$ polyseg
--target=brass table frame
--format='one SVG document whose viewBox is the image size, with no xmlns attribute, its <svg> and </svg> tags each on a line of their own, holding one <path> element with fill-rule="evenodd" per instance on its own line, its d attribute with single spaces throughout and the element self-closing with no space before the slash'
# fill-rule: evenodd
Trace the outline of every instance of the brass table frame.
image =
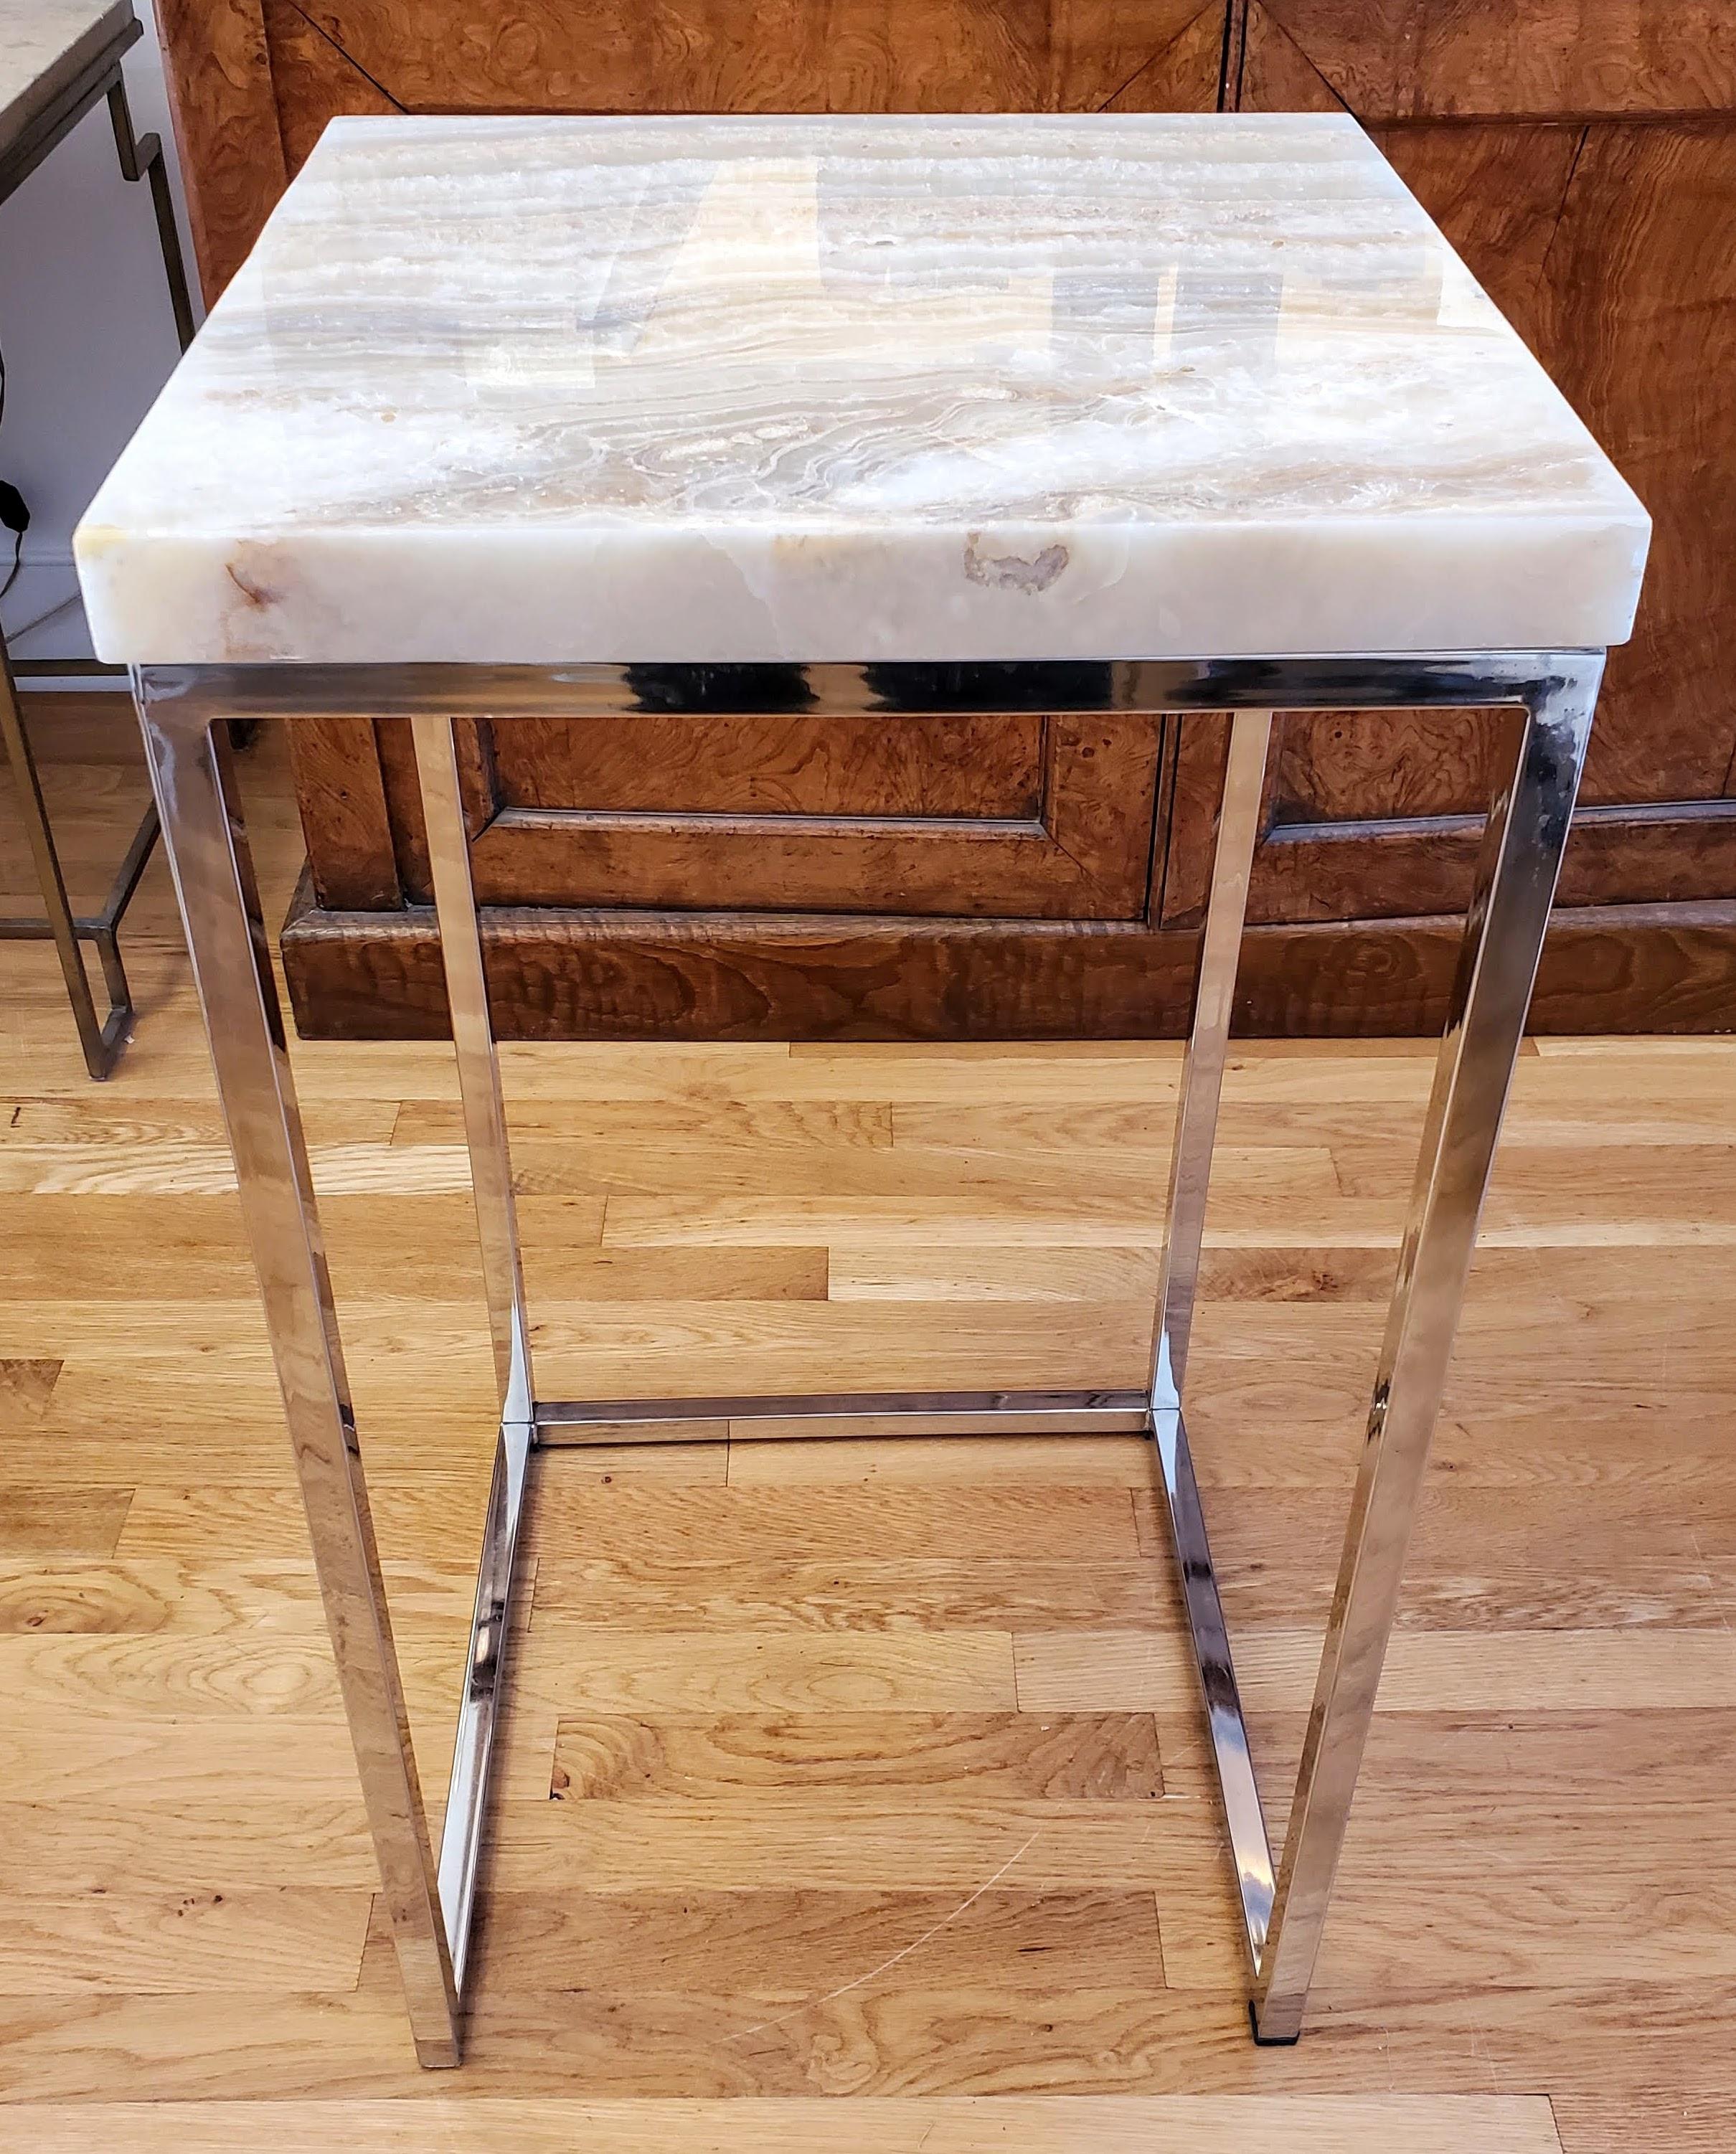
<svg viewBox="0 0 1736 2154">
<path fill-rule="evenodd" d="M 234 1156 L 332 1640 L 420 2061 L 452 2066 L 461 2060 L 461 2003 L 511 1623 L 514 1550 L 539 1447 L 750 1431 L 911 1434 L 1132 1430 L 1151 1437 L 1164 1487 L 1244 1922 L 1257 2039 L 1280 2043 L 1299 2036 L 1396 1603 L 1407 1544 L 1586 749 L 1604 655 L 1597 651 L 1149 661 L 781 666 L 240 666 L 138 668 L 133 681 Z M 569 1401 L 539 1397 L 452 722 L 522 716 L 784 709 L 797 702 L 814 712 L 1233 712 L 1230 745 L 1170 1174 L 1164 1258 L 1148 1389 Z M 1485 827 L 1281 1863 L 1274 1866 L 1258 1791 L 1182 1405 L 1236 969 L 1274 711 L 1504 706 L 1509 753 Z M 459 1726 L 437 1863 L 408 1731 L 269 944 L 228 766 L 226 721 L 331 712 L 411 717 L 481 1243 L 501 1411 Z"/>
<path fill-rule="evenodd" d="M 130 1035 L 135 1013 L 119 943 L 119 929 L 158 837 L 155 805 L 147 806 L 100 911 L 88 918 L 74 916 L 16 689 L 17 680 L 81 674 L 115 677 L 126 669 L 65 661 L 13 661 L 0 634 L 0 735 L 13 774 L 44 906 L 43 918 L 0 918 L 0 940 L 54 942 L 89 1074 L 98 1081 L 110 1074 Z M 25 129 L 0 159 L 0 202 L 7 200 L 97 102 L 106 98 L 120 171 L 128 183 L 147 178 L 180 349 L 185 352 L 194 336 L 192 309 L 161 140 L 156 134 L 135 135 L 121 62 L 143 31 L 135 16 Z M 96 950 L 110 1006 L 100 1018 L 79 945 L 89 941 Z"/>
</svg>

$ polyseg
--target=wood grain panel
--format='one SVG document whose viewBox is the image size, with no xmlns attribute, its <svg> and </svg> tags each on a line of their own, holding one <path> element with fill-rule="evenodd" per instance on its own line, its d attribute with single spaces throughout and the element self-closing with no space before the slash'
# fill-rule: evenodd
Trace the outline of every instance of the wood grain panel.
<svg viewBox="0 0 1736 2154">
<path fill-rule="evenodd" d="M 261 0 L 162 0 L 156 10 L 197 263 L 207 305 L 217 299 L 244 258 L 288 181 Z"/>
<path fill-rule="evenodd" d="M 1730 697 L 1733 565 L 1736 559 L 1736 409 L 1723 387 L 1736 363 L 1736 260 L 1723 240 L 1736 222 L 1736 125 L 1593 127 L 1588 133 L 1548 263 L 1545 291 L 1545 342 L 1556 378 L 1653 512 L 1655 529 L 1647 586 L 1633 642 L 1612 656 L 1588 772 L 1589 798 L 1648 800 L 1721 796 L 1736 746 L 1736 712 Z"/>
<path fill-rule="evenodd" d="M 849 727 L 836 750 L 825 746 L 830 721 L 785 717 L 666 728 L 661 757 L 639 751 L 635 722 L 550 722 L 520 761 L 513 727 L 460 729 L 469 758 L 474 877 L 481 901 L 498 905 L 722 907 L 748 911 L 1133 918 L 1144 909 L 1149 883 L 1164 724 L 1151 718 L 992 720 L 939 731 L 931 752 L 921 724 Z M 375 727 L 378 764 L 402 887 L 412 904 L 431 902 L 418 784 L 406 727 L 391 721 Z M 300 788 L 314 859 L 327 844 L 315 788 L 349 785 L 346 760 L 318 741 L 304 751 L 310 782 Z M 339 824 L 329 874 L 340 877 L 348 860 Z"/>
<path fill-rule="evenodd" d="M 414 110 L 1210 110 L 1217 102 L 1226 0 L 1022 0 L 1012 9 L 976 0 L 848 0 L 841 8 L 789 0 L 748 16 L 736 0 L 662 0 L 650 13 L 622 0 L 579 13 L 547 0 L 500 20 L 455 0 L 437 8 L 401 0 L 353 0 L 303 7 L 295 0 L 175 0 L 160 14 L 198 258 L 207 296 L 214 299 L 251 245 L 269 209 L 334 114 Z"/>
<path fill-rule="evenodd" d="M 1536 0 L 1517 8 L 1499 0 L 1460 0 L 1434 13 L 1413 64 L 1415 110 L 1458 115 L 1523 111 L 1602 115 L 1729 111 L 1736 104 L 1736 25 L 1719 0 Z"/>
<path fill-rule="evenodd" d="M 879 714 L 864 718 L 779 713 L 758 716 L 516 720 L 489 728 L 498 805 L 505 808 L 647 814 L 1035 819 L 1041 812 L 1044 792 L 1044 719 L 1032 714 L 935 720 Z"/>
<path fill-rule="evenodd" d="M 932 1483 L 999 1477 L 1002 1468 L 1016 1468 L 1020 1478 L 1063 1487 L 1150 1488 L 1154 1470 L 1149 1443 L 1144 1437 L 1100 1437 L 1076 1434 L 1061 1437 L 978 1437 L 966 1448 L 948 1437 L 915 1435 L 904 1438 L 899 1457 L 901 1478 Z M 782 1437 L 733 1437 L 728 1478 L 734 1487 L 860 1483 L 872 1481 L 884 1468 L 884 1451 L 878 1439 L 838 1437 L 820 1446 Z"/>
<path fill-rule="evenodd" d="M 1452 727 L 1395 720 L 1391 743 L 1378 746 L 1376 727 L 1340 729 L 1340 713 L 1325 727 L 1326 750 L 1318 759 L 1294 745 L 1309 729 L 1280 727 L 1266 791 L 1266 830 L 1255 857 L 1246 916 L 1252 926 L 1460 913 L 1468 903 L 1486 809 L 1504 752 L 1493 713 Z M 1559 903 L 1573 909 L 1724 901 L 1736 893 L 1736 808 L 1714 794 L 1661 802 L 1588 802 L 1575 821 L 1560 884 Z M 1202 920 L 1228 737 L 1198 727 L 1185 732 L 1175 771 L 1176 827 L 1167 862 L 1162 909 L 1166 921 L 1189 926 Z"/>
<path fill-rule="evenodd" d="M 969 1032 L 999 1040 L 1175 1039 L 1185 1033 L 1192 994 L 1197 933 L 1130 925 L 795 920 L 782 924 L 723 915 L 593 914 L 502 908 L 484 917 L 496 1029 L 503 1039 L 943 1040 Z M 1705 1031 L 1727 1025 L 1736 1006 L 1736 903 L 1564 910 L 1553 920 L 1530 1021 L 1539 1033 Z M 1463 926 L 1456 916 L 1253 928 L 1243 942 L 1235 1023 L 1258 1037 L 1424 1034 L 1442 1023 Z M 431 916 L 324 914 L 301 902 L 284 929 L 283 960 L 297 1025 L 318 1037 L 356 1040 L 442 1038 L 447 1030 L 444 988 Z"/>
<path fill-rule="evenodd" d="M 1540 318 L 1544 274 L 1586 131 L 1581 124 L 1543 121 L 1519 124 L 1373 126 L 1370 133 L 1501 310 L 1553 373 L 1560 357 Z"/>
<path fill-rule="evenodd" d="M 1222 0 L 1210 0 L 1182 30 L 1140 66 L 1100 108 L 1113 111 L 1209 111 L 1218 107 L 1229 8 Z"/>
<path fill-rule="evenodd" d="M 1448 1981 L 1483 1991 L 1523 1981 L 1568 1981 L 1593 1968 L 1605 1983 L 1666 1981 L 1687 1955 L 1710 1968 L 1728 1962 L 1736 1906 L 1713 1885 L 1704 1896 L 1659 1896 L 1659 1879 L 1618 1866 L 1615 1874 L 1550 1878 L 1534 1869 L 1542 1835 L 1529 1845 L 1483 1846 L 1481 1864 L 1449 1859 L 1432 1868 L 1442 1907 L 1431 1941 L 1435 1983 Z M 1425 2001 L 1414 1958 L 1376 1912 L 1385 1876 L 1360 1876 L 1349 1864 L 1339 1880 L 1340 1920 L 1319 1970 L 1323 1987 L 1338 2005 Z M 1234 1977 L 1237 1941 L 1225 1935 L 1222 1892 L 1191 1896 L 1177 1890 L 1165 1895 L 1165 1973 L 1172 1988 L 1223 1988 Z M 1522 1865 L 1529 1882 L 1516 1886 L 1510 1865 Z M 1723 1965 L 1725 1978 L 1736 1974 L 1736 1965 Z"/>
<path fill-rule="evenodd" d="M 1230 109 L 1264 111 L 1341 111 L 1349 108 L 1292 33 L 1260 0 L 1243 0 L 1239 9 L 1233 11 L 1225 103 Z"/>
<path fill-rule="evenodd" d="M 1536 126 L 1380 128 L 1376 139 L 1652 508 L 1657 530 L 1635 641 L 1611 658 L 1583 794 L 1589 804 L 1717 798 L 1736 745 L 1736 728 L 1721 687 L 1728 665 L 1715 625 L 1725 608 L 1733 526 L 1723 475 L 1736 463 L 1736 438 L 1713 383 L 1736 348 L 1736 289 L 1714 236 L 1736 212 L 1736 134 L 1722 124 L 1684 127 L 1660 124 L 1642 128 Z"/>
<path fill-rule="evenodd" d="M 1594 116 L 1729 110 L 1736 107 L 1736 24 L 1719 0 L 1259 0 L 1344 103 L 1365 119 Z"/>
<path fill-rule="evenodd" d="M 1713 235 L 1731 218 L 1736 181 L 1736 135 L 1723 125 L 1688 128 L 1660 125 L 1642 128 L 1393 128 L 1377 131 L 1381 145 L 1610 450 L 1654 513 L 1657 533 L 1635 641 L 1611 656 L 1584 792 L 1591 804 L 1717 797 L 1736 742 L 1722 680 L 1728 666 L 1715 627 L 1724 605 L 1732 526 L 1723 474 L 1736 462 L 1736 441 L 1712 382 L 1736 343 L 1736 291 Z"/>
<path fill-rule="evenodd" d="M 1392 818 L 1484 814 L 1495 786 L 1497 725 L 1488 712 L 1359 712 L 1279 716 L 1268 764 L 1268 814 L 1275 824 L 1323 823 L 1364 816 L 1372 798 Z M 1202 728 L 1184 728 L 1184 752 L 1193 753 L 1202 737 Z"/>
<path fill-rule="evenodd" d="M 263 11 L 287 176 L 293 178 L 311 151 L 329 119 L 339 115 L 379 115 L 402 109 L 317 27 L 294 0 L 263 0 Z"/>
<path fill-rule="evenodd" d="M 0 1872 L 8 1895 L 54 1892 L 95 1899 L 133 1894 L 171 1898 L 178 1889 L 263 1893 L 300 1886 L 319 1894 L 347 1887 L 365 1901 L 377 1886 L 378 1873 L 352 1764 L 347 1787 L 333 1769 L 329 1788 L 315 1792 L 309 1764 L 322 1759 L 330 1767 L 347 1743 L 343 1728 L 310 1724 L 297 1731 L 308 1758 L 287 1760 L 270 1834 L 255 1833 L 253 1789 L 263 1753 L 256 1739 L 249 1753 L 233 1740 L 237 1724 L 217 1724 L 179 1740 L 178 1764 L 171 1764 L 174 1730 L 128 1731 L 120 1742 L 110 1722 L 107 1753 L 96 1748 L 89 1729 L 72 1728 L 64 1765 L 53 1764 L 30 1799 L 10 1797 L 0 1810 Z M 43 1756 L 52 1727 L 34 1730 L 36 1753 Z M 94 1793 L 105 1773 L 114 1775 L 106 1798 Z"/>
<path fill-rule="evenodd" d="M 303 813 L 318 837 L 309 850 L 309 873 L 320 904 L 344 909 L 380 910 L 399 907 L 403 901 L 373 722 L 366 717 L 326 717 L 306 719 L 287 730 L 292 767 Z"/>
<path fill-rule="evenodd" d="M 407 110 L 891 111 L 1097 109 L 1181 37 L 1201 13 L 1197 0 L 843 0 L 826 8 L 783 0 L 746 15 L 735 0 L 601 1 L 580 14 L 554 0 L 529 0 L 508 18 L 496 18 L 462 0 L 408 6 L 401 0 L 314 0 L 307 11 L 318 27 Z"/>
<path fill-rule="evenodd" d="M 1133 918 L 1143 912 L 1148 888 L 1163 721 L 1119 716 L 943 730 L 931 762 L 919 726 L 856 728 L 834 757 L 817 754 L 813 730 L 790 737 L 790 721 L 725 728 L 714 763 L 705 749 L 692 777 L 673 782 L 647 757 L 626 811 L 610 809 L 625 788 L 605 769 L 591 798 L 586 729 L 569 732 L 565 773 L 551 768 L 548 737 L 540 769 L 516 771 L 495 727 L 482 750 L 490 767 L 489 809 L 472 847 L 472 871 L 480 903 L 542 906 L 564 905 L 984 916 Z M 971 764 L 980 743 L 989 750 L 981 794 L 973 803 Z M 741 773 L 767 747 L 773 751 L 762 779 L 747 780 Z M 708 790 L 739 804 L 736 809 L 695 807 Z M 630 804 L 667 789 L 676 799 L 656 810 Z M 613 727 L 601 737 L 618 750 L 626 736 Z"/>
</svg>

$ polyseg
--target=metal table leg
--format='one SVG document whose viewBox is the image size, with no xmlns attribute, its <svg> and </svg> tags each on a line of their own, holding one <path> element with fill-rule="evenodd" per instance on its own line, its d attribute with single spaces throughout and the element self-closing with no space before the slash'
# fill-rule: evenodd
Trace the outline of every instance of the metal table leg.
<svg viewBox="0 0 1736 2154">
<path fill-rule="evenodd" d="M 459 2061 L 457 1993 L 378 1556 L 266 929 L 243 828 L 228 778 L 227 741 L 218 732 L 168 731 L 147 722 L 145 730 L 157 799 L 235 1161 L 243 1218 L 260 1286 L 346 1713 L 420 2061 L 430 2066 Z"/>
<path fill-rule="evenodd" d="M 1589 741 L 1601 662 L 1575 679 L 1549 686 L 1512 728 L 1513 763 L 1491 808 L 1429 1107 L 1342 1555 L 1285 1842 L 1270 1936 L 1258 1967 L 1255 2030 L 1263 2042 L 1298 2038 L 1401 1587 L 1402 1572 L 1499 1134 Z"/>
<path fill-rule="evenodd" d="M 1397 1602 L 1403 1564 L 1515 1060 L 1519 1049 L 1589 738 L 1601 662 L 1596 656 L 1562 678 L 1537 683 L 1527 709 L 1508 722 L 1511 764 L 1490 810 L 1437 1071 L 1297 1788 L 1276 1878 L 1181 1406 L 1214 1130 L 1266 746 L 1265 715 L 1242 712 L 1234 722 L 1173 1155 L 1167 1243 L 1154 1347 L 1152 1422 L 1243 1911 L 1254 1991 L 1251 2007 L 1257 2039 L 1273 2044 L 1298 2039 Z"/>
<path fill-rule="evenodd" d="M 1275 1893 L 1274 1868 L 1203 1515 L 1180 1406 L 1197 1291 L 1212 1159 L 1252 861 L 1258 837 L 1272 712 L 1259 710 L 1234 715 L 1172 1156 L 1163 1263 L 1154 1330 L 1151 1376 L 1151 1432 L 1165 1492 L 1179 1580 L 1195 1644 L 1207 1717 L 1251 1957 L 1257 1966 L 1265 1942 Z"/>
<path fill-rule="evenodd" d="M 455 1982 L 462 1992 L 484 1834 L 489 1769 L 509 1641 L 516 1546 L 527 1491 L 530 1450 L 536 1439 L 529 1346 L 507 1131 L 490 1016 L 452 722 L 442 716 L 418 715 L 412 725 L 468 1150 L 501 1411 L 471 1641 L 441 1849 L 439 1881 Z"/>
<path fill-rule="evenodd" d="M 458 2060 L 457 2009 L 487 1818 L 488 1777 L 510 1616 L 515 1541 L 539 1445 L 733 1435 L 1136 1430 L 1152 1435 L 1163 1478 L 1241 1896 L 1257 2038 L 1274 2043 L 1297 2038 L 1396 1607 L 1399 1575 L 1586 748 L 1601 652 L 1440 655 L 1417 658 L 1212 660 L 1066 667 L 274 667 L 146 668 L 135 680 L 166 843 L 202 1001 L 418 2053 L 426 2065 Z M 799 671 L 812 707 L 927 713 L 1008 709 L 1222 711 L 1235 713 L 1176 1138 L 1150 1391 L 974 1391 L 633 1400 L 539 1400 L 451 713 L 763 710 Z M 1283 1863 L 1274 1873 L 1182 1404 L 1223 1064 L 1273 709 L 1513 707 L 1513 762 L 1489 814 L 1426 1132 Z M 481 1238 L 502 1413 L 437 1884 L 408 1734 L 269 956 L 246 848 L 215 741 L 231 717 L 310 715 L 329 709 L 412 718 Z"/>
</svg>

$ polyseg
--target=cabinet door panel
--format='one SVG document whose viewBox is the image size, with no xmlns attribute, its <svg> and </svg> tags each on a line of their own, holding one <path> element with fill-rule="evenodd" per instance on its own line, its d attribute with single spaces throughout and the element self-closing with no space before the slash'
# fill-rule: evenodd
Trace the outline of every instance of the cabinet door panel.
<svg viewBox="0 0 1736 2154">
<path fill-rule="evenodd" d="M 1346 109 L 1357 115 L 1652 509 L 1656 536 L 1634 641 L 1611 656 L 1560 901 L 1565 906 L 1670 906 L 1736 897 L 1736 707 L 1728 687 L 1736 661 L 1736 408 L 1725 391 L 1736 358 L 1736 125 L 1682 115 L 1736 102 L 1736 14 L 1674 0 L 1245 0 L 1232 42 L 1231 91 L 1243 109 Z M 1497 728 L 1483 713 L 1280 717 L 1248 906 L 1250 921 L 1267 924 L 1400 920 L 1461 911 L 1468 900 L 1481 819 L 1497 778 Z M 1194 921 L 1202 904 L 1221 742 L 1190 724 L 1182 733 L 1161 915 L 1167 922 Z"/>
<path fill-rule="evenodd" d="M 1589 799 L 1654 801 L 1722 797 L 1736 738 L 1736 121 L 1589 128 L 1550 259 L 1541 300 L 1545 356 L 1558 381 L 1653 513 L 1655 532 L 1634 640 L 1612 656 L 1586 782 Z"/>
<path fill-rule="evenodd" d="M 1035 713 L 983 717 L 818 717 L 804 713 L 692 719 L 658 717 L 515 721 L 490 732 L 497 806 L 527 809 L 772 815 L 1039 818 L 1044 798 L 1044 718 Z"/>
<path fill-rule="evenodd" d="M 460 727 L 476 891 L 483 905 L 1129 921 L 1143 916 L 1149 892 L 1163 721 L 1146 716 L 832 719 L 807 714 L 671 720 L 604 718 Z M 429 887 L 412 755 L 401 727 L 381 723 L 382 766 L 404 889 L 411 902 L 428 902 Z"/>
<path fill-rule="evenodd" d="M 1483 819 L 1499 770 L 1503 712 L 1455 712 L 1452 753 L 1432 774 L 1422 760 L 1417 774 L 1439 779 L 1437 799 L 1457 797 L 1463 805 L 1423 813 L 1362 814 L 1337 819 L 1312 812 L 1317 804 L 1289 789 L 1313 775 L 1312 760 L 1293 744 L 1312 728 L 1332 734 L 1350 714 L 1284 714 L 1278 721 L 1266 790 L 1264 826 L 1251 875 L 1247 916 L 1250 926 L 1409 919 L 1463 912 L 1468 902 Z M 1559 890 L 1562 906 L 1647 906 L 1723 901 L 1736 891 L 1736 804 L 1721 799 L 1657 804 L 1590 804 L 1581 808 L 1570 841 Z M 1228 734 L 1223 722 L 1201 717 L 1184 722 L 1174 771 L 1171 830 L 1158 917 L 1167 926 L 1196 926 L 1202 920 Z M 1327 772 L 1330 782 L 1366 798 L 1384 778 L 1392 798 L 1404 797 L 1403 753 L 1371 757 L 1360 779 L 1354 768 Z M 1413 712 L 1356 714 L 1366 740 L 1383 723 L 1412 751 L 1427 740 Z"/>
<path fill-rule="evenodd" d="M 1339 822 L 1365 815 L 1371 798 L 1378 799 L 1386 816 L 1405 819 L 1481 813 L 1488 805 L 1495 770 L 1492 727 L 1482 712 L 1360 712 L 1279 716 L 1274 731 L 1268 808 L 1274 826 Z"/>
<path fill-rule="evenodd" d="M 1253 0 L 1282 30 L 1345 103 L 1366 120 L 1570 114 L 1583 116 L 1727 110 L 1736 105 L 1736 15 L 1724 0 Z"/>
</svg>

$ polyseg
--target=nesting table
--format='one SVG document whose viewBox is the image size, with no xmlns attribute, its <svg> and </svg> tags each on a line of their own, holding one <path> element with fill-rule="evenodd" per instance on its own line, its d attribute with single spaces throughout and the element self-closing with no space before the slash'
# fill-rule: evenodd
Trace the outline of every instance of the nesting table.
<svg viewBox="0 0 1736 2154">
<path fill-rule="evenodd" d="M 124 455 L 78 534 L 77 553 L 99 651 L 133 666 L 135 692 L 233 1150 L 364 1794 L 421 2060 L 460 2055 L 461 1997 L 512 1613 L 514 1546 L 539 1447 L 772 1429 L 816 1435 L 1121 1431 L 1150 1433 L 1166 1495 L 1244 1918 L 1259 2039 L 1284 2043 L 1299 2029 L 1396 1605 L 1407 1537 L 1576 792 L 1606 646 L 1627 635 L 1648 542 L 1645 511 L 1368 140 L 1343 116 L 344 120 L 334 121 Z M 537 1390 L 454 722 L 607 712 L 1233 713 L 1164 1228 L 1149 1386 L 1036 1391 L 555 1401 Z M 1501 769 L 1432 1096 L 1282 1862 L 1264 1822 L 1182 1410 L 1215 1122 L 1273 712 L 1493 707 Z M 391 1626 L 263 917 L 227 765 L 224 721 L 408 716 L 426 820 L 477 1208 L 501 1411 L 457 1741 L 437 1858 L 406 1728 Z"/>
<path fill-rule="evenodd" d="M 144 33 L 130 0 L 0 0 L 0 202 L 8 198 L 96 103 L 106 100 L 120 171 L 129 183 L 147 179 L 178 343 L 184 352 L 193 335 L 192 312 L 161 145 L 156 134 L 135 135 L 122 66 L 123 57 Z M 13 661 L 0 636 L 0 735 L 13 772 L 44 906 L 43 918 L 0 918 L 0 940 L 51 940 L 54 944 L 89 1074 L 98 1080 L 109 1076 L 127 1042 L 135 1014 L 119 941 L 120 928 L 159 835 L 156 808 L 147 808 L 121 860 L 102 909 L 89 919 L 74 917 L 14 684 L 15 678 L 89 671 L 79 661 Z M 79 945 L 86 940 L 95 947 L 110 1004 L 100 1018 Z"/>
</svg>

